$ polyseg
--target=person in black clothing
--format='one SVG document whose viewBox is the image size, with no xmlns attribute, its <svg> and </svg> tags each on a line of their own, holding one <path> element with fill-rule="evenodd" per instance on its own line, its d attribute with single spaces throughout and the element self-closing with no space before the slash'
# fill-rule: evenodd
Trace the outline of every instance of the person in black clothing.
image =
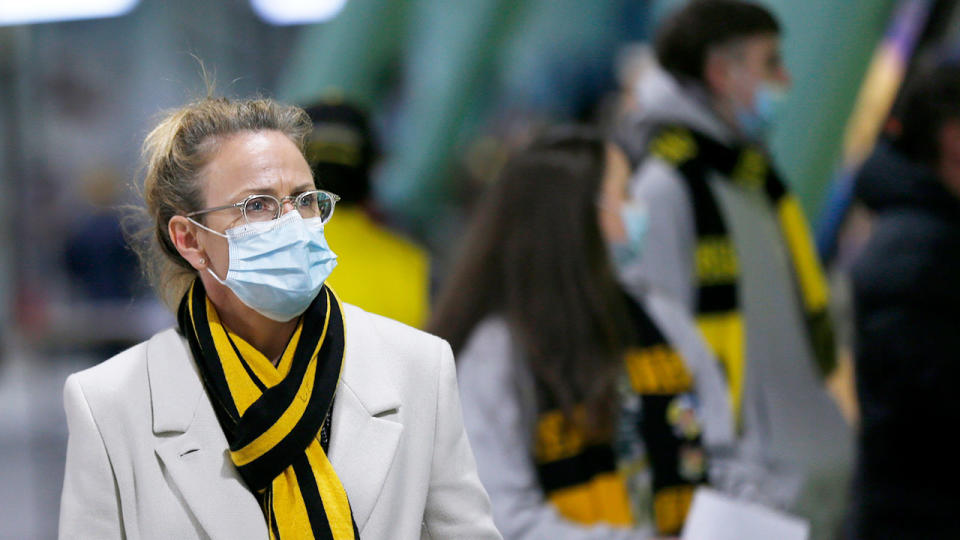
<svg viewBox="0 0 960 540">
<path fill-rule="evenodd" d="M 957 397 L 960 374 L 960 63 L 927 69 L 905 88 L 898 113 L 899 133 L 880 143 L 863 167 L 856 181 L 856 197 L 874 213 L 871 235 L 851 270 L 854 292 L 856 374 L 861 420 L 850 537 L 860 539 L 895 538 L 960 538 L 960 491 L 960 474 L 946 440 L 960 420 L 960 401 Z"/>
</svg>

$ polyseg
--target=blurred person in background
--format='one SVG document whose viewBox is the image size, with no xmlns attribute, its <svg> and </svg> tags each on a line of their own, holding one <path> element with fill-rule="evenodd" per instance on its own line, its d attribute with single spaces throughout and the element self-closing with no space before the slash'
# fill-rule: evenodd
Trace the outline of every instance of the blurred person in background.
<svg viewBox="0 0 960 540">
<path fill-rule="evenodd" d="M 170 307 L 177 306 L 178 328 L 165 331 L 97 366 L 68 377 L 64 392 L 69 438 L 60 514 L 61 538 L 337 538 L 501 538 L 492 524 L 488 497 L 480 484 L 462 423 L 452 354 L 444 341 L 342 302 L 324 282 L 338 259 L 324 240 L 323 226 L 333 215 L 335 195 L 317 189 L 303 150 L 312 125 L 304 110 L 264 99 L 238 100 L 208 97 L 168 113 L 146 139 L 144 193 L 149 218 L 143 256 L 158 291 Z"/>
<path fill-rule="evenodd" d="M 332 249 L 341 256 L 338 267 L 328 281 L 341 298 L 364 309 L 419 328 L 425 324 L 429 305 L 430 260 L 425 249 L 391 231 L 378 221 L 371 195 L 371 171 L 378 158 L 377 146 L 366 114 L 358 107 L 338 99 L 327 99 L 306 108 L 313 122 L 313 130 L 308 138 L 306 155 L 319 186 L 339 195 L 337 218 L 324 231 Z"/>
<path fill-rule="evenodd" d="M 620 136 L 636 168 L 632 183 L 632 198 L 647 209 L 649 226 L 644 258 L 620 273 L 629 289 L 657 290 L 675 299 L 696 316 L 698 326 L 722 365 L 739 431 L 740 462 L 762 465 L 755 482 L 742 487 L 742 496 L 809 517 L 814 539 L 836 535 L 843 512 L 852 443 L 848 428 L 820 378 L 835 366 L 833 335 L 827 310 L 828 290 L 800 205 L 776 171 L 763 142 L 791 81 L 780 54 L 780 25 L 765 7 L 737 0 L 692 1 L 669 16 L 658 30 L 654 46 L 661 71 L 644 79 L 639 90 L 641 112 L 627 123 Z"/>
<path fill-rule="evenodd" d="M 135 253 L 130 249 L 123 235 L 120 216 L 116 208 L 120 203 L 119 191 L 123 181 L 115 171 L 108 169 L 96 169 L 81 179 L 83 201 L 87 203 L 84 215 L 69 227 L 70 231 L 66 242 L 65 257 L 66 267 L 78 290 L 82 291 L 85 298 L 96 301 L 128 301 L 138 292 L 139 272 Z"/>
<path fill-rule="evenodd" d="M 127 244 L 121 224 L 122 217 L 119 208 L 121 202 L 120 189 L 124 183 L 118 172 L 108 168 L 98 168 L 81 177 L 83 203 L 75 206 L 83 212 L 69 227 L 63 254 L 67 274 L 72 286 L 70 290 L 79 292 L 78 298 L 70 300 L 66 324 L 76 326 L 76 332 L 57 332 L 59 325 L 55 310 L 48 306 L 45 312 L 46 327 L 36 331 L 47 341 L 51 335 L 80 335 L 80 341 L 70 345 L 74 350 L 83 349 L 98 359 L 107 358 L 135 344 L 140 338 L 132 339 L 131 334 L 139 335 L 140 321 L 133 314 L 131 308 L 134 302 L 142 300 L 146 290 L 134 251 Z M 80 313 L 90 313 L 115 317 L 118 321 L 110 327 L 111 331 L 90 332 L 90 327 L 86 326 Z"/>
<path fill-rule="evenodd" d="M 855 312 L 855 365 L 857 394 L 861 412 L 851 537 L 860 539 L 903 538 L 960 538 L 960 522 L 956 515 L 960 500 L 956 489 L 960 476 L 940 455 L 935 438 L 960 420 L 956 385 L 960 377 L 960 197 L 960 64 L 953 62 L 919 70 L 908 83 L 895 116 L 900 131 L 879 144 L 856 178 L 855 197 L 873 213 L 870 237 L 852 268 Z"/>
<path fill-rule="evenodd" d="M 710 454 L 732 445 L 733 424 L 722 375 L 687 313 L 673 301 L 655 293 L 636 300 L 625 295 L 615 277 L 614 267 L 640 256 L 644 215 L 625 201 L 629 166 L 624 152 L 583 128 L 553 128 L 508 159 L 497 180 L 478 207 L 454 270 L 443 288 L 429 328 L 449 340 L 457 353 L 465 424 L 478 461 L 479 475 L 491 497 L 495 522 L 507 539 L 638 539 L 679 534 L 695 487 L 709 481 Z"/>
</svg>

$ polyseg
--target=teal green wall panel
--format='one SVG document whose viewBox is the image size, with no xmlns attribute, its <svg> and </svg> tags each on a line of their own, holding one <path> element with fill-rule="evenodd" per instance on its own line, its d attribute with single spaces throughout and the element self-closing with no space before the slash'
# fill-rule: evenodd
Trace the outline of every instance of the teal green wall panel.
<svg viewBox="0 0 960 540">
<path fill-rule="evenodd" d="M 771 146 L 783 170 L 811 217 L 817 217 L 826 196 L 827 188 L 842 152 L 844 131 L 858 92 L 876 45 L 883 36 L 894 4 L 894 0 L 768 0 L 767 4 L 776 12 L 785 27 L 783 47 L 786 62 L 793 75 L 793 87 L 789 103 L 781 122 L 772 137 Z"/>
</svg>

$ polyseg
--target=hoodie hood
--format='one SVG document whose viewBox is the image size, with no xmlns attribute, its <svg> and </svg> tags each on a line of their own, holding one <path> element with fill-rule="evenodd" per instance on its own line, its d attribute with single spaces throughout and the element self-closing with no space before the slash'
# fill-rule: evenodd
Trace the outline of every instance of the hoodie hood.
<svg viewBox="0 0 960 540">
<path fill-rule="evenodd" d="M 960 199 L 950 193 L 930 168 L 911 160 L 895 149 L 887 142 L 880 142 L 857 174 L 855 182 L 855 196 L 874 212 L 880 212 L 909 208 L 922 209 L 944 213 L 960 218 Z"/>
<path fill-rule="evenodd" d="M 707 91 L 700 86 L 693 83 L 682 84 L 674 77 L 660 68 L 653 68 L 643 74 L 643 79 L 637 86 L 636 96 L 638 107 L 637 112 L 630 116 L 618 133 L 618 141 L 626 150 L 635 166 L 645 157 L 647 145 L 654 129 L 667 124 L 679 124 L 694 130 L 700 131 L 722 143 L 733 144 L 738 138 L 733 129 L 724 122 L 712 109 Z"/>
</svg>

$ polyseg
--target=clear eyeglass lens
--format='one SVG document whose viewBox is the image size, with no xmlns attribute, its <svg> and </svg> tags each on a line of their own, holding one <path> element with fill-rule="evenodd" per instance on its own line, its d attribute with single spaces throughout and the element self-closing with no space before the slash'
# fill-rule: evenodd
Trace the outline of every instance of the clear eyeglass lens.
<svg viewBox="0 0 960 540">
<path fill-rule="evenodd" d="M 298 209 L 304 218 L 315 218 L 319 217 L 324 224 L 328 221 L 333 212 L 333 201 L 329 194 L 322 191 L 312 191 L 302 194 Z"/>
<path fill-rule="evenodd" d="M 248 199 L 244 207 L 244 214 L 248 222 L 261 222 L 273 220 L 277 217 L 279 207 L 279 203 L 275 198 L 264 195 L 252 197 Z"/>
<path fill-rule="evenodd" d="M 334 206 L 334 200 L 329 194 L 321 192 L 318 195 L 318 213 L 324 223 L 328 221 L 332 215 Z"/>
<path fill-rule="evenodd" d="M 312 218 L 321 217 L 318 201 L 321 195 L 318 191 L 311 191 L 301 194 L 296 201 L 298 210 L 303 218 Z"/>
</svg>

